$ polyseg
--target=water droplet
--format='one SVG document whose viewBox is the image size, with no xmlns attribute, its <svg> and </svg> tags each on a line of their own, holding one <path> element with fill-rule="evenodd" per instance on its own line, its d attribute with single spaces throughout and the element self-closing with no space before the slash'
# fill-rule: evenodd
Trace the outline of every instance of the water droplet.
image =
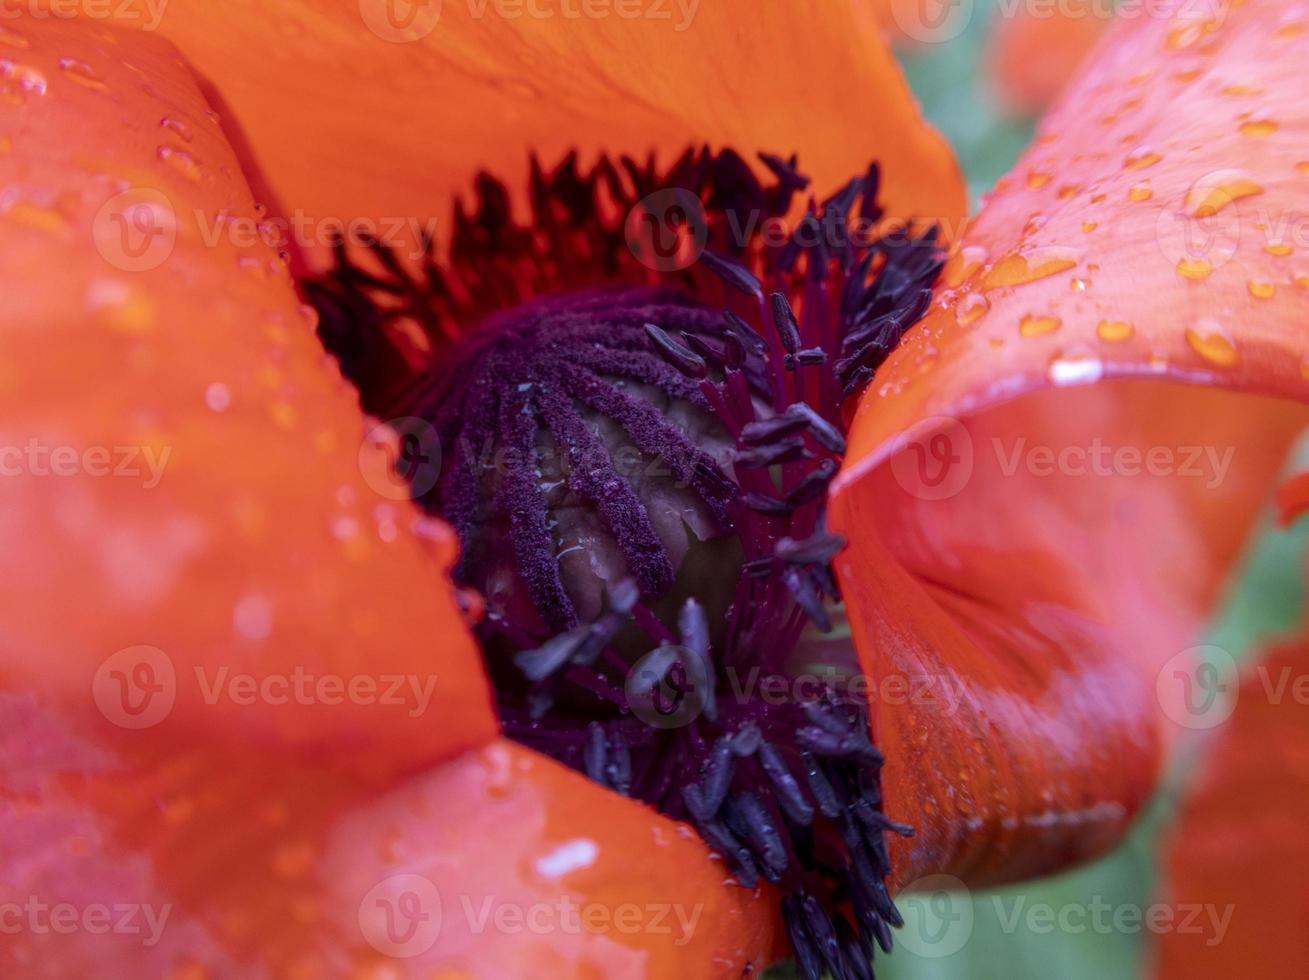
<svg viewBox="0 0 1309 980">
<path fill-rule="evenodd" d="M 1221 89 L 1221 94 L 1234 97 L 1256 96 L 1264 93 L 1265 90 L 1263 86 L 1256 84 L 1232 84 Z"/>
<path fill-rule="evenodd" d="M 1104 319 L 1097 324 L 1097 335 L 1103 340 L 1110 342 L 1120 342 L 1128 339 L 1134 334 L 1134 327 L 1129 321 Z"/>
<path fill-rule="evenodd" d="M 38 95 L 45 95 L 48 88 L 48 82 L 44 74 L 36 68 L 19 64 L 5 59 L 0 59 L 0 76 L 7 80 L 15 83 L 22 92 Z"/>
<path fill-rule="evenodd" d="M 990 307 L 989 301 L 982 293 L 970 293 L 958 304 L 956 318 L 959 324 L 968 325 L 976 321 L 988 311 Z"/>
<path fill-rule="evenodd" d="M 1137 202 L 1141 202 L 1151 199 L 1153 195 L 1152 189 L 1147 184 L 1136 184 L 1129 188 L 1127 197 L 1130 201 Z"/>
<path fill-rule="evenodd" d="M 1171 51 L 1182 51 L 1194 46 L 1207 34 L 1217 29 L 1219 25 L 1217 21 L 1189 18 L 1181 21 L 1171 28 L 1165 38 L 1165 49 Z"/>
<path fill-rule="evenodd" d="M 966 245 L 954 251 L 947 262 L 942 274 L 943 284 L 949 288 L 956 288 L 970 278 L 981 266 L 985 262 L 987 255 L 986 250 L 980 246 Z"/>
<path fill-rule="evenodd" d="M 223 412 L 230 406 L 231 400 L 230 390 L 227 385 L 221 382 L 214 382 L 207 386 L 205 393 L 205 404 L 211 410 L 217 412 Z"/>
<path fill-rule="evenodd" d="M 106 89 L 106 85 L 103 80 L 89 65 L 71 58 L 63 57 L 58 60 L 58 65 L 68 79 L 87 88 L 97 91 L 102 91 Z"/>
<path fill-rule="evenodd" d="M 190 180 L 198 180 L 201 175 L 200 165 L 188 151 L 167 145 L 162 145 L 157 148 L 157 157 Z"/>
<path fill-rule="evenodd" d="M 1242 135 L 1254 138 L 1261 138 L 1269 136 L 1276 132 L 1280 128 L 1280 124 L 1274 120 L 1268 119 L 1257 119 L 1245 122 L 1238 128 Z"/>
<path fill-rule="evenodd" d="M 1020 321 L 1019 328 L 1021 335 L 1029 337 L 1055 332 L 1061 325 L 1061 319 L 1056 316 L 1027 314 Z"/>
<path fill-rule="evenodd" d="M 1104 372 L 1104 363 L 1094 356 L 1079 353 L 1065 354 L 1054 355 L 1049 364 L 1049 376 L 1052 383 L 1059 386 L 1087 384 L 1100 380 Z"/>
<path fill-rule="evenodd" d="M 1070 280 L 1070 289 L 1074 292 L 1085 292 L 1089 285 L 1089 281 L 1083 278 L 1075 277 Z"/>
<path fill-rule="evenodd" d="M 1259 279 L 1251 279 L 1248 283 L 1248 289 L 1251 295 L 1259 299 L 1270 299 L 1275 295 L 1276 289 L 1275 285 L 1270 281 Z"/>
<path fill-rule="evenodd" d="M 1309 273 L 1296 273 L 1293 277 L 1292 281 L 1298 288 L 1309 289 Z"/>
<path fill-rule="evenodd" d="M 1098 222 L 1092 221 L 1084 221 L 1081 226 L 1082 233 L 1092 233 L 1098 226 Z"/>
<path fill-rule="evenodd" d="M 1212 265 L 1208 260 L 1201 258 L 1196 259 L 1185 257 L 1178 261 L 1176 268 L 1179 275 L 1192 280 L 1200 280 L 1209 276 L 1212 271 Z"/>
<path fill-rule="evenodd" d="M 1195 351 L 1207 361 L 1222 367 L 1230 367 L 1238 361 L 1239 355 L 1234 341 L 1216 320 L 1206 319 L 1197 322 L 1194 327 L 1187 329 L 1185 335 L 1188 342 Z"/>
<path fill-rule="evenodd" d="M 1080 257 L 1076 250 L 1061 246 L 1033 247 L 1007 256 L 990 268 L 983 276 L 982 285 L 986 288 L 1021 285 L 1041 279 L 1075 267 Z"/>
<path fill-rule="evenodd" d="M 1269 242 L 1264 247 L 1265 252 L 1271 255 L 1282 257 L 1292 254 L 1293 248 L 1289 243 L 1277 241 L 1279 242 Z"/>
<path fill-rule="evenodd" d="M 1309 160 L 1296 162 L 1295 169 L 1302 175 L 1309 176 Z"/>
<path fill-rule="evenodd" d="M 1196 181 L 1188 190 L 1184 203 L 1185 212 L 1194 217 L 1208 217 L 1216 214 L 1234 201 L 1263 193 L 1264 187 L 1246 172 L 1235 169 L 1226 169 L 1210 173 Z"/>
<path fill-rule="evenodd" d="M 1032 171 L 1028 173 L 1026 181 L 1029 188 L 1034 189 L 1038 189 L 1047 185 L 1053 178 L 1053 174 L 1045 171 Z"/>
<path fill-rule="evenodd" d="M 176 135 L 184 142 L 191 142 L 194 138 L 193 132 L 188 124 L 183 120 L 179 118 L 171 116 L 165 116 L 160 120 L 160 125 Z"/>
<path fill-rule="evenodd" d="M 1274 39 L 1279 41 L 1286 40 L 1290 40 L 1300 36 L 1309 31 L 1309 25 L 1302 23 L 1289 23 L 1281 26 L 1275 31 L 1273 35 Z"/>
<path fill-rule="evenodd" d="M 1146 149 L 1138 149 L 1127 156 L 1123 164 L 1124 169 L 1130 171 L 1144 169 L 1157 163 L 1162 159 L 1162 155 L 1157 152 Z"/>
</svg>

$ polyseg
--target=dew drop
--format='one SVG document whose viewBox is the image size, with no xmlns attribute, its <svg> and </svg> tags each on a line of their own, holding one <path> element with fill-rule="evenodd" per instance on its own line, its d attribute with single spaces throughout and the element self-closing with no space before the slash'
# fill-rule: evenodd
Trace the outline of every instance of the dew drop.
<svg viewBox="0 0 1309 980">
<path fill-rule="evenodd" d="M 1049 376 L 1052 383 L 1059 386 L 1087 384 L 1100 380 L 1104 372 L 1103 362 L 1092 356 L 1077 354 L 1070 355 L 1058 354 L 1051 359 L 1049 366 Z"/>
<path fill-rule="evenodd" d="M 1292 254 L 1293 248 L 1288 242 L 1269 242 L 1264 247 L 1265 252 L 1271 255 L 1282 257 Z"/>
<path fill-rule="evenodd" d="M 45 75 L 36 68 L 19 64 L 5 59 L 0 59 L 0 76 L 15 83 L 22 92 L 38 95 L 45 95 L 48 88 L 48 82 Z"/>
<path fill-rule="evenodd" d="M 983 276 L 982 285 L 987 288 L 1021 285 L 1054 275 L 1072 268 L 1077 265 L 1080 256 L 1076 250 L 1061 246 L 1045 246 L 1027 249 L 1006 256 L 990 268 Z"/>
<path fill-rule="evenodd" d="M 1098 222 L 1092 221 L 1084 221 L 1081 226 L 1082 232 L 1088 234 L 1094 231 L 1098 226 Z"/>
<path fill-rule="evenodd" d="M 951 255 L 942 273 L 943 284 L 949 288 L 956 288 L 972 276 L 986 260 L 987 254 L 984 248 L 974 245 L 968 245 L 960 248 Z"/>
<path fill-rule="evenodd" d="M 1221 89 L 1221 94 L 1234 97 L 1256 96 L 1264 93 L 1265 90 L 1263 86 L 1256 84 L 1232 84 Z"/>
<path fill-rule="evenodd" d="M 1280 124 L 1274 120 L 1268 119 L 1258 119 L 1245 122 L 1238 128 L 1242 135 L 1254 138 L 1262 138 L 1272 135 L 1280 128 Z"/>
<path fill-rule="evenodd" d="M 58 60 L 58 65 L 68 79 L 78 84 L 95 91 L 104 91 L 107 87 L 104 81 L 89 65 L 71 58 L 63 57 Z"/>
<path fill-rule="evenodd" d="M 1162 155 L 1152 150 L 1141 149 L 1129 154 L 1124 161 L 1124 169 L 1130 171 L 1144 169 L 1157 163 L 1162 159 Z"/>
<path fill-rule="evenodd" d="M 1217 321 L 1206 319 L 1197 322 L 1195 326 L 1186 330 L 1186 339 L 1193 349 L 1206 360 L 1218 366 L 1229 367 L 1238 362 L 1239 356 L 1234 340 L 1228 335 Z"/>
<path fill-rule="evenodd" d="M 1020 335 L 1028 337 L 1037 336 L 1054 332 L 1061 326 L 1061 319 L 1056 316 L 1027 314 L 1022 317 L 1019 326 Z"/>
<path fill-rule="evenodd" d="M 223 412 L 230 406 L 231 400 L 230 390 L 227 385 L 221 382 L 214 382 L 207 386 L 205 393 L 205 402 L 207 407 L 214 412 Z"/>
<path fill-rule="evenodd" d="M 1295 167 L 1298 173 L 1302 175 L 1309 176 L 1309 160 L 1301 161 L 1296 163 Z"/>
<path fill-rule="evenodd" d="M 1292 282 L 1298 287 L 1304 289 L 1309 289 L 1309 273 L 1298 273 L 1293 276 Z"/>
<path fill-rule="evenodd" d="M 194 138 L 193 132 L 188 124 L 183 120 L 179 118 L 171 116 L 165 116 L 160 120 L 160 125 L 180 138 L 184 142 L 191 142 Z"/>
<path fill-rule="evenodd" d="M 1130 201 L 1137 202 L 1147 201 L 1153 197 L 1152 189 L 1146 184 L 1134 184 L 1129 190 L 1127 196 Z"/>
<path fill-rule="evenodd" d="M 1275 285 L 1271 282 L 1267 280 L 1257 279 L 1250 279 L 1247 285 L 1250 294 L 1256 298 L 1261 299 L 1270 299 L 1275 295 L 1276 289 Z"/>
<path fill-rule="evenodd" d="M 1045 171 L 1032 171 L 1028 173 L 1026 181 L 1027 185 L 1030 189 L 1038 189 L 1047 185 L 1053 178 L 1053 174 Z"/>
<path fill-rule="evenodd" d="M 1185 212 L 1194 217 L 1210 217 L 1235 201 L 1264 193 L 1264 187 L 1246 172 L 1234 169 L 1227 169 L 1213 172 L 1201 178 L 1188 190 L 1184 203 Z"/>
<path fill-rule="evenodd" d="M 157 148 L 158 158 L 189 179 L 194 181 L 199 179 L 201 175 L 200 165 L 188 151 L 166 145 L 162 145 Z"/>
<path fill-rule="evenodd" d="M 1179 275 L 1191 280 L 1201 280 L 1209 276 L 1212 271 L 1212 265 L 1208 260 L 1201 258 L 1196 259 L 1185 257 L 1178 261 L 1176 268 Z"/>
<path fill-rule="evenodd" d="M 1089 281 L 1083 278 L 1075 277 L 1070 280 L 1070 289 L 1074 292 L 1085 292 L 1089 285 Z"/>
<path fill-rule="evenodd" d="M 1110 342 L 1120 342 L 1128 339 L 1134 334 L 1134 327 L 1129 321 L 1104 319 L 1097 324 L 1097 335 L 1103 340 Z"/>
<path fill-rule="evenodd" d="M 989 310 L 990 306 L 989 300 L 982 293 L 969 293 L 958 305 L 956 317 L 959 324 L 968 325 L 975 322 Z"/>
</svg>

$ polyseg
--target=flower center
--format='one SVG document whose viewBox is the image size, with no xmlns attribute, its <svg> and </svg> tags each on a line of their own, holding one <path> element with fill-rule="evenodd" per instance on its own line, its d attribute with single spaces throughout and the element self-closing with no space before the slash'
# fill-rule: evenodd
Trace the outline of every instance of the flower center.
<svg viewBox="0 0 1309 980">
<path fill-rule="evenodd" d="M 845 450 L 843 408 L 926 309 L 942 260 L 934 229 L 892 238 L 880 233 L 876 167 L 789 226 L 780 224 L 805 181 L 791 160 L 761 156 L 773 180 L 766 187 L 738 155 L 688 152 L 667 175 L 624 160 L 625 179 L 605 160 L 583 179 L 571 158 L 549 176 L 533 165 L 533 226 L 514 226 L 502 187 L 484 176 L 476 215 L 457 214 L 449 265 L 436 264 L 428 242 L 421 274 L 412 273 L 389 249 L 367 242 L 379 269 L 368 272 L 341 247 L 332 274 L 304 285 L 321 314 L 320 332 L 371 413 L 428 428 L 441 447 L 441 477 L 412 484 L 418 504 L 452 524 L 464 549 L 456 577 L 485 596 L 488 613 L 479 628 L 505 734 L 696 827 L 744 888 L 774 882 L 804 976 L 867 977 L 874 942 L 886 950 L 899 917 L 884 885 L 889 868 L 884 832 L 911 833 L 883 816 L 878 775 L 883 759 L 870 740 L 867 702 L 847 636 L 824 641 L 842 621 L 831 560 L 843 543 L 823 526 L 826 491 Z"/>
</svg>

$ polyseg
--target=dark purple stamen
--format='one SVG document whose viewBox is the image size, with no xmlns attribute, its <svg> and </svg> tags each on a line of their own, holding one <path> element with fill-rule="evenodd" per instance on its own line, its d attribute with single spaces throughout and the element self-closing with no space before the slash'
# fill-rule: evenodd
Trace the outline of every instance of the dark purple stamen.
<svg viewBox="0 0 1309 980">
<path fill-rule="evenodd" d="M 795 679 L 792 653 L 813 631 L 830 631 L 840 600 L 831 562 L 844 543 L 824 527 L 825 494 L 845 451 L 843 399 L 862 388 L 926 309 L 943 260 L 934 228 L 917 236 L 861 241 L 852 233 L 852 211 L 864 226 L 880 217 L 877 166 L 805 212 L 784 244 L 739 232 L 784 215 L 808 184 L 793 157 L 759 156 L 776 183 L 765 187 L 738 153 L 689 151 L 661 175 L 652 162 L 602 160 L 585 175 L 572 154 L 552 172 L 531 164 L 532 226 L 515 224 L 504 185 L 482 174 L 475 210 L 457 209 L 449 262 L 439 263 L 429 241 L 416 272 L 379 246 L 367 245 L 377 271 L 365 271 L 339 246 L 335 271 L 304 286 L 321 313 L 319 333 L 374 414 L 426 419 L 440 438 L 444 464 L 439 482 L 416 501 L 452 524 L 464 547 L 457 577 L 487 594 L 488 615 L 480 630 L 506 734 L 587 774 L 598 783 L 693 823 L 743 887 L 775 882 L 802 977 L 870 978 L 874 943 L 886 951 L 901 920 L 883 882 L 891 869 L 884 834 L 913 832 L 883 815 L 880 787 L 881 754 L 870 740 L 866 695 L 834 668 L 805 696 L 765 699 L 747 678 Z M 653 192 L 673 186 L 701 201 L 708 247 L 692 267 L 655 276 L 626 249 L 622 219 Z M 675 555 L 658 522 L 667 511 L 701 513 L 698 538 L 735 541 L 734 556 L 707 570 L 727 588 L 683 585 L 679 576 L 704 571 L 698 558 Z M 593 564 L 622 573 L 606 580 L 599 599 L 564 569 L 568 533 L 587 542 Z M 404 342 L 405 322 L 442 356 L 427 361 Z M 661 467 L 657 477 L 619 465 L 623 448 Z"/>
</svg>

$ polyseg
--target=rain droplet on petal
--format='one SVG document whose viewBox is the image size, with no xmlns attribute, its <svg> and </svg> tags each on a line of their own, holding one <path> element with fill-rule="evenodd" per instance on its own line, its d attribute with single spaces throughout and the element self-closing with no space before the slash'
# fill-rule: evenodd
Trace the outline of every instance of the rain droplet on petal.
<svg viewBox="0 0 1309 980">
<path fill-rule="evenodd" d="M 1054 275 L 1075 267 L 1081 256 L 1076 250 L 1061 246 L 1045 246 L 1026 249 L 1006 256 L 990 268 L 983 276 L 982 287 L 987 288 L 1021 285 Z"/>
<path fill-rule="evenodd" d="M 1240 126 L 1241 135 L 1254 138 L 1263 138 L 1269 136 L 1278 131 L 1280 124 L 1274 120 L 1268 119 L 1257 119 L 1247 121 Z"/>
<path fill-rule="evenodd" d="M 1210 319 L 1205 319 L 1196 322 L 1195 326 L 1186 330 L 1186 339 L 1193 349 L 1206 360 L 1218 366 L 1229 367 L 1237 363 L 1239 355 L 1235 342 L 1217 321 Z"/>
<path fill-rule="evenodd" d="M 1055 332 L 1061 325 L 1061 319 L 1056 316 L 1027 314 L 1020 321 L 1019 328 L 1021 335 L 1030 337 Z"/>
<path fill-rule="evenodd" d="M 1179 275 L 1192 280 L 1201 280 L 1209 276 L 1212 271 L 1212 265 L 1207 259 L 1184 257 L 1178 261 L 1176 268 Z"/>
<path fill-rule="evenodd" d="M 1249 174 L 1239 169 L 1223 169 L 1206 175 L 1195 182 L 1188 191 L 1184 203 L 1185 212 L 1193 217 L 1210 217 L 1235 201 L 1264 193 L 1264 187 Z"/>
<path fill-rule="evenodd" d="M 1251 295 L 1259 299 L 1270 299 L 1275 295 L 1276 289 L 1275 285 L 1271 282 L 1267 280 L 1257 279 L 1251 279 L 1248 283 L 1248 289 Z"/>
<path fill-rule="evenodd" d="M 1102 319 L 1097 326 L 1097 335 L 1103 340 L 1110 342 L 1120 342 L 1128 339 L 1134 334 L 1134 327 L 1130 322 L 1122 320 Z"/>
<path fill-rule="evenodd" d="M 87 88 L 97 91 L 102 91 L 106 89 L 106 85 L 102 78 L 88 65 L 75 59 L 64 57 L 58 60 L 58 65 L 68 79 Z"/>
</svg>

